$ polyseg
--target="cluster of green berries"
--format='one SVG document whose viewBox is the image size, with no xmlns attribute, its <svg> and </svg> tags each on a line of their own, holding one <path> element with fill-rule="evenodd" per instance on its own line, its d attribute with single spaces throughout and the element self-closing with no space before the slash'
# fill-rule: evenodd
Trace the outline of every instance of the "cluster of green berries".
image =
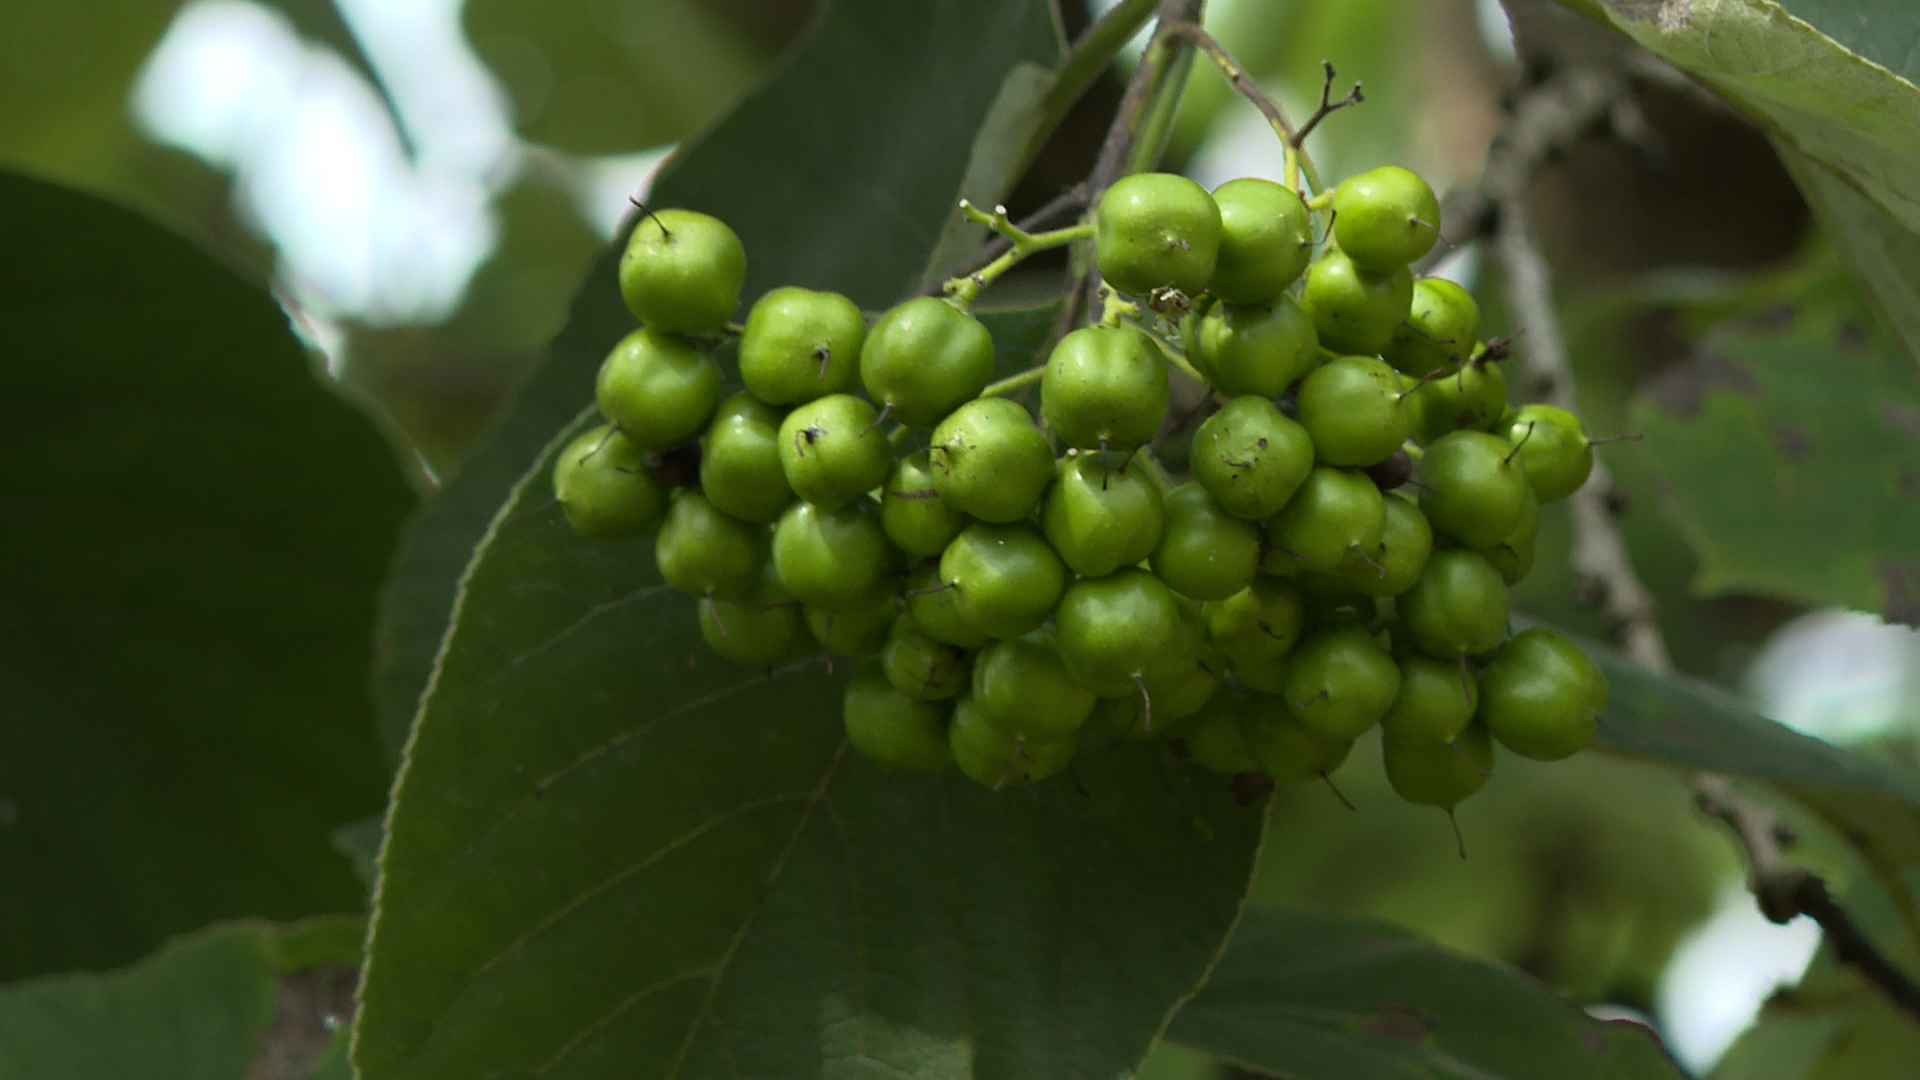
<svg viewBox="0 0 1920 1080">
<path fill-rule="evenodd" d="M 1255 786 L 1327 776 L 1358 736 L 1381 724 L 1389 781 L 1409 801 L 1451 808 L 1486 782 L 1496 742 L 1531 759 L 1565 758 L 1588 742 L 1607 695 L 1603 677 L 1576 644 L 1548 629 L 1509 634 L 1507 589 L 1530 570 L 1540 505 L 1578 489 L 1592 467 L 1591 443 L 1577 417 L 1548 405 L 1509 406 L 1496 343 L 1479 342 L 1477 305 L 1458 285 L 1408 270 L 1434 244 L 1440 209 L 1417 175 L 1391 166 L 1351 178 L 1310 206 L 1290 188 L 1260 179 L 1236 179 L 1211 192 L 1176 174 L 1134 174 L 1108 189 L 1093 215 L 1094 254 L 1108 299 L 1104 318 L 1060 338 L 1039 375 L 1038 415 L 993 384 L 994 342 L 961 290 L 904 301 L 871 321 L 846 297 L 791 286 L 768 291 L 732 329 L 746 268 L 741 241 L 722 221 L 686 210 L 651 212 L 636 225 L 620 267 L 621 290 L 643 325 L 613 348 L 598 376 L 597 405 L 607 424 L 578 436 L 555 463 L 555 494 L 576 531 L 608 541 L 654 534 L 657 565 L 667 583 L 697 598 L 704 642 L 730 660 L 767 668 L 817 649 L 858 661 L 843 703 L 850 743 L 892 769 L 938 770 L 952 764 L 987 786 L 1039 781 L 1068 767 L 1084 737 L 1165 741 L 1176 754 Z M 1216 408 L 1191 434 L 1183 481 L 1166 471 L 1171 366 L 1204 378 Z M 731 394 L 710 353 L 737 333 L 740 390 Z M 1313 211 L 1331 210 L 1325 250 L 1314 256 Z"/>
</svg>

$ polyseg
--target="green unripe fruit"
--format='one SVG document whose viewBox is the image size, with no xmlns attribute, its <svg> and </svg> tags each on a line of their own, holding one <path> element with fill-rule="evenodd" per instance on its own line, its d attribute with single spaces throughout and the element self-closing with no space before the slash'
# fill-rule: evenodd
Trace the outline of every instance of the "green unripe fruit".
<svg viewBox="0 0 1920 1080">
<path fill-rule="evenodd" d="M 1534 564 L 1536 543 L 1540 521 L 1538 501 L 1530 486 L 1527 491 L 1520 521 L 1506 539 L 1499 544 L 1483 552 L 1491 564 L 1498 570 L 1509 587 L 1517 584 L 1529 574 Z"/>
<path fill-rule="evenodd" d="M 940 577 L 938 559 L 927 559 L 909 575 L 904 593 L 906 615 L 912 618 L 917 629 L 936 640 L 964 648 L 977 648 L 987 644 L 991 639 L 962 620 L 958 611 L 956 591 L 944 585 Z"/>
<path fill-rule="evenodd" d="M 1607 682 L 1598 668 L 1577 645 L 1558 632 L 1537 627 L 1513 636 L 1483 670 L 1480 682 L 1481 701 L 1476 715 L 1493 737 L 1513 752 L 1538 760 L 1559 760 L 1584 748 L 1590 740 L 1607 699 Z"/>
<path fill-rule="evenodd" d="M 1332 573 L 1339 569 L 1350 550 L 1373 551 L 1380 543 L 1385 528 L 1385 508 L 1381 492 L 1364 473 L 1316 465 L 1290 501 L 1266 523 L 1266 534 L 1270 548 L 1260 568 L 1286 577 L 1304 570 Z"/>
<path fill-rule="evenodd" d="M 977 396 L 991 378 L 995 356 L 991 334 L 979 321 L 941 298 L 917 297 L 884 312 L 868 333 L 860 354 L 860 376 L 869 396 L 886 405 L 891 418 L 912 427 L 932 427 L 961 403 Z"/>
<path fill-rule="evenodd" d="M 1249 687 L 1271 693 L 1281 690 L 1286 656 L 1298 641 L 1305 622 L 1305 607 L 1299 586 L 1291 581 L 1261 575 L 1245 589 L 1223 600 L 1209 601 L 1203 609 L 1207 634 L 1214 648 L 1228 661 L 1237 679 Z"/>
<path fill-rule="evenodd" d="M 1404 267 L 1381 278 L 1362 273 L 1342 250 L 1330 250 L 1308 266 L 1300 302 L 1311 319 L 1322 347 L 1343 354 L 1374 355 L 1386 346 L 1409 313 L 1412 299 L 1412 276 Z"/>
<path fill-rule="evenodd" d="M 631 232 L 618 267 L 619 287 L 629 309 L 648 327 L 663 332 L 697 333 L 722 329 L 736 309 L 746 276 L 746 256 L 738 235 L 720 219 L 691 210 L 667 209 L 644 213 Z"/>
<path fill-rule="evenodd" d="M 723 512 L 746 521 L 771 524 L 795 497 L 786 477 L 779 452 L 781 412 L 747 393 L 738 393 L 722 402 L 703 438 L 699 472 L 702 492 Z"/>
<path fill-rule="evenodd" d="M 1383 734 L 1390 738 L 1450 741 L 1472 721 L 1477 702 L 1476 684 L 1468 669 L 1456 660 L 1441 660 L 1416 652 L 1408 652 L 1398 658 L 1400 675 L 1399 688 L 1394 702 L 1380 720 Z"/>
<path fill-rule="evenodd" d="M 705 643 L 723 658 L 754 667 L 770 667 L 795 655 L 806 639 L 799 608 L 767 571 L 763 570 L 760 587 L 747 597 L 738 600 L 704 599 L 699 605 L 698 621 Z"/>
<path fill-rule="evenodd" d="M 1440 207 L 1430 187 L 1417 174 L 1397 166 L 1383 166 L 1349 178 L 1335 187 L 1331 202 L 1335 243 L 1358 265 L 1372 273 L 1384 274 L 1403 267 L 1425 255 L 1435 243 L 1440 225 Z"/>
<path fill-rule="evenodd" d="M 1289 658 L 1282 695 L 1298 722 L 1325 738 L 1336 740 L 1358 737 L 1382 717 L 1398 695 L 1399 671 L 1392 659 L 1364 628 L 1338 624 L 1306 634 Z"/>
<path fill-rule="evenodd" d="M 1387 737 L 1382 740 L 1383 761 L 1390 786 L 1407 802 L 1441 808 L 1449 811 L 1485 785 L 1493 766 L 1493 746 L 1484 727 L 1476 724 L 1465 728 L 1452 741 Z"/>
<path fill-rule="evenodd" d="M 979 653 L 973 666 L 971 684 L 972 699 L 996 725 L 1015 735 L 1044 740 L 1062 738 L 1077 732 L 1093 711 L 1097 696 L 1073 678 L 1061 657 L 1055 635 L 1045 630 L 993 643 Z"/>
<path fill-rule="evenodd" d="M 920 557 L 937 557 L 968 523 L 969 518 L 940 498 L 934 484 L 934 474 L 928 450 L 920 449 L 896 461 L 884 487 L 882 502 L 882 523 L 889 539 L 907 553 Z"/>
<path fill-rule="evenodd" d="M 882 671 L 894 688 L 910 697 L 921 700 L 939 700 L 953 697 L 963 688 L 969 676 L 970 658 L 965 650 L 938 641 L 918 631 L 909 618 L 895 619 L 881 654 Z"/>
<path fill-rule="evenodd" d="M 659 526 L 667 507 L 668 489 L 647 471 L 647 453 L 608 425 L 590 429 L 573 440 L 556 458 L 553 473 L 553 489 L 570 526 L 579 534 L 593 540 L 616 542 L 643 536 Z"/>
<path fill-rule="evenodd" d="M 749 594 L 757 585 L 767 553 L 767 529 L 724 515 L 697 491 L 683 490 L 676 495 L 656 538 L 655 557 L 662 576 L 672 587 L 691 595 L 735 599 Z"/>
<path fill-rule="evenodd" d="M 1135 680 L 1142 677 L 1162 650 L 1177 642 L 1180 625 L 1180 609 L 1166 585 L 1152 574 L 1131 566 L 1101 578 L 1082 578 L 1067 588 L 1054 615 L 1059 649 L 1066 666 L 1080 683 L 1102 696 L 1120 696 L 1135 690 Z"/>
<path fill-rule="evenodd" d="M 868 607 L 854 612 L 836 613 L 808 606 L 805 612 L 807 625 L 815 640 L 835 655 L 856 659 L 874 659 L 881 654 L 897 613 L 893 597 L 889 596 Z"/>
<path fill-rule="evenodd" d="M 781 423 L 777 447 L 784 473 L 794 492 L 806 501 L 829 509 L 843 506 L 884 483 L 892 466 L 890 445 L 876 423 L 876 411 L 865 400 L 838 393 L 797 406 Z"/>
<path fill-rule="evenodd" d="M 843 716 L 849 742 L 858 750 L 890 769 L 934 772 L 942 769 L 954 759 L 947 732 L 950 709 L 947 703 L 916 700 L 899 692 L 877 673 L 860 672 L 850 680 L 844 700 Z"/>
<path fill-rule="evenodd" d="M 1200 485 L 1191 483 L 1169 492 L 1164 501 L 1165 520 L 1160 541 L 1151 555 L 1152 571 L 1174 589 L 1197 600 L 1223 599 L 1250 585 L 1261 560 L 1261 536 L 1259 526 L 1231 515 Z"/>
<path fill-rule="evenodd" d="M 1217 704 L 1202 713 L 1193 723 L 1185 727 L 1180 736 L 1184 740 L 1195 763 L 1213 772 L 1230 775 L 1259 770 L 1259 766 L 1253 755 L 1243 731 L 1238 709 L 1231 705 Z"/>
<path fill-rule="evenodd" d="M 1182 176 L 1166 173 L 1138 173 L 1118 179 L 1101 197 L 1096 213 L 1095 257 L 1102 279 L 1123 294 L 1144 296 L 1170 287 L 1192 298 L 1205 290 L 1213 273 L 1221 238 L 1221 211 L 1205 188 Z"/>
<path fill-rule="evenodd" d="M 1548 404 L 1528 404 L 1504 424 L 1504 434 L 1508 442 L 1519 449 L 1529 484 L 1540 502 L 1551 502 L 1568 497 L 1582 486 L 1592 471 L 1594 458 L 1589 437 L 1580 419 L 1571 412 Z"/>
<path fill-rule="evenodd" d="M 1301 275 L 1311 255 L 1312 243 L 1309 213 L 1297 192 L 1270 180 L 1249 177 L 1227 181 L 1212 192 L 1221 219 L 1221 240 L 1208 291 L 1228 303 L 1265 303 L 1279 296 Z"/>
<path fill-rule="evenodd" d="M 853 613 L 869 609 L 888 592 L 897 557 L 880 524 L 877 505 L 863 497 L 833 510 L 809 502 L 795 502 L 782 516 L 774 529 L 772 543 L 773 565 L 783 586 L 804 604 L 830 612 Z"/>
<path fill-rule="evenodd" d="M 1047 494 L 1042 513 L 1043 532 L 1070 570 L 1084 577 L 1099 577 L 1147 559 L 1159 541 L 1164 521 L 1161 494 L 1146 465 L 1119 454 L 1077 453 L 1060 458 L 1056 482 Z"/>
<path fill-rule="evenodd" d="M 956 702 L 948 732 L 953 758 L 963 773 L 976 782 L 997 790 L 1008 784 L 1031 784 L 1055 775 L 1070 765 L 1078 741 L 1072 735 L 1052 740 L 1022 738 L 1004 730 L 993 723 L 983 708 L 968 695 L 964 695 Z"/>
<path fill-rule="evenodd" d="M 1448 433 L 1457 430 L 1483 430 L 1494 426 L 1507 409 L 1507 389 L 1504 375 L 1496 363 L 1469 361 L 1456 370 L 1434 377 L 1413 391 L 1415 427 L 1414 438 L 1426 446 Z"/>
<path fill-rule="evenodd" d="M 1316 451 L 1307 429 L 1286 416 L 1267 398 L 1248 395 L 1235 398 L 1200 425 L 1192 440 L 1189 465 L 1196 481 L 1230 514 L 1251 521 L 1263 521 L 1284 506 L 1312 470 Z"/>
<path fill-rule="evenodd" d="M 1382 357 L 1400 371 L 1416 378 L 1433 372 L 1457 367 L 1471 356 L 1477 340 L 1479 317 L 1478 305 L 1467 290 L 1445 278 L 1425 277 L 1414 282 L 1409 314 L 1382 352 Z"/>
<path fill-rule="evenodd" d="M 1179 616 L 1175 639 L 1152 657 L 1141 678 L 1144 691 L 1142 725 L 1145 726 L 1145 705 L 1151 703 L 1153 727 L 1161 732 L 1198 712 L 1215 696 L 1220 681 L 1208 665 L 1219 666 L 1221 660 L 1209 645 L 1200 603 L 1175 593 L 1174 597 Z"/>
<path fill-rule="evenodd" d="M 793 405 L 851 389 L 858 374 L 861 350 L 866 336 L 865 318 L 857 305 L 841 294 L 788 286 L 774 289 L 760 298 L 750 311 L 739 345 L 739 373 L 748 390 L 764 401 L 778 405 Z"/>
<path fill-rule="evenodd" d="M 1506 586 L 1501 574 L 1481 554 L 1461 549 L 1446 549 L 1433 552 L 1417 582 L 1396 601 L 1398 632 L 1420 650 L 1443 660 L 1482 653 L 1494 648 L 1505 637 L 1508 609 Z"/>
<path fill-rule="evenodd" d="M 1311 370 L 1318 359 L 1319 340 L 1310 315 L 1290 297 L 1283 295 L 1267 303 L 1247 305 L 1215 303 L 1194 323 L 1188 339 L 1189 358 L 1218 391 L 1228 394 L 1275 398 Z"/>
<path fill-rule="evenodd" d="M 1249 749 L 1260 768 L 1277 783 L 1298 784 L 1329 776 L 1343 764 L 1351 749 L 1352 738 L 1331 737 L 1304 725 L 1280 698 L 1258 694 L 1249 697 L 1242 712 L 1241 728 Z"/>
<path fill-rule="evenodd" d="M 1024 407 L 1003 397 L 972 399 L 956 409 L 934 429 L 929 449 L 933 484 L 942 501 L 964 513 L 984 521 L 999 523 L 1018 521 L 1030 515 L 1054 477 L 1055 465 L 1051 448 Z"/>
<path fill-rule="evenodd" d="M 699 433 L 706 425 L 720 399 L 722 378 L 718 368 L 695 348 L 679 339 L 645 329 L 626 334 L 603 361 L 596 380 L 596 403 L 602 415 L 638 446 L 657 451 L 672 447 Z"/>
<path fill-rule="evenodd" d="M 1396 492 L 1383 496 L 1385 514 L 1381 543 L 1363 560 L 1357 551 L 1350 551 L 1340 570 L 1341 579 L 1358 592 L 1370 597 L 1398 596 L 1408 590 L 1419 578 L 1433 550 L 1433 534 L 1430 524 L 1412 500 Z"/>
<path fill-rule="evenodd" d="M 1066 568 L 1036 528 L 1024 523 L 1003 524 L 975 523 L 962 531 L 940 558 L 941 582 L 952 586 L 954 608 L 963 623 L 992 638 L 1012 638 L 1038 628 L 1066 588 Z"/>
<path fill-rule="evenodd" d="M 1145 332 L 1129 327 L 1088 326 L 1064 336 L 1051 353 L 1042 380 L 1042 409 L 1049 431 L 1079 449 L 1132 450 L 1153 438 L 1164 420 L 1168 402 L 1168 375 L 1157 344 Z"/>
<path fill-rule="evenodd" d="M 1323 465 L 1367 467 L 1381 462 L 1399 450 L 1412 432 L 1412 418 L 1404 405 L 1399 376 L 1386 363 L 1370 357 L 1350 356 L 1332 360 L 1307 376 L 1298 390 L 1298 415 Z"/>
<path fill-rule="evenodd" d="M 1521 522 L 1527 499 L 1528 485 L 1521 460 L 1504 439 L 1478 431 L 1455 431 L 1436 440 L 1425 453 L 1420 466 L 1421 488 L 1418 504 L 1435 531 L 1475 550 L 1490 548 L 1503 542 Z"/>
</svg>

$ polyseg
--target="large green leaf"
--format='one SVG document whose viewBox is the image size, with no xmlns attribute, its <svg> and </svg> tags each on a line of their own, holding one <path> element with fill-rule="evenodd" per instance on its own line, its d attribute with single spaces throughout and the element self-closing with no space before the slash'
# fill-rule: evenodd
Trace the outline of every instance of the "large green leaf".
<svg viewBox="0 0 1920 1080">
<path fill-rule="evenodd" d="M 1258 1071 L 1297 1080 L 1676 1080 L 1682 1076 L 1647 1030 L 1632 1023 L 1595 1021 L 1515 970 L 1453 953 L 1387 923 L 1341 915 L 1254 907 L 1248 911 L 1207 985 L 1175 1016 L 1167 1037 Z"/>
<path fill-rule="evenodd" d="M 8 337 L 1 355 L 0 500 L 16 512 L 0 538 L 0 877 L 0 978 L 132 961 L 171 936 L 220 918 L 254 915 L 283 919 L 357 908 L 362 902 L 349 862 L 329 848 L 329 831 L 380 806 L 384 781 L 366 691 L 374 592 L 410 497 L 387 445 L 362 415 L 320 385 L 274 302 L 185 241 L 133 213 L 39 181 L 0 175 L 0 324 Z"/>
<path fill-rule="evenodd" d="M 1909 231 L 1828 168 L 1783 145 L 1780 155 L 1815 211 L 1828 236 L 1833 240 L 1886 328 L 1897 337 L 1916 370 L 1920 370 L 1920 233 Z"/>
</svg>

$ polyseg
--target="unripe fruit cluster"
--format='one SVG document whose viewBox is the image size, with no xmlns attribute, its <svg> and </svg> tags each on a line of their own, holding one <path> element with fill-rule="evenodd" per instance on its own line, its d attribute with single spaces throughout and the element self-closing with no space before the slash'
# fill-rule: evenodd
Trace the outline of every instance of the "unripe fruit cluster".
<svg viewBox="0 0 1920 1080">
<path fill-rule="evenodd" d="M 821 648 L 860 663 L 845 692 L 844 719 L 851 744 L 892 769 L 959 769 L 982 784 L 1033 783 L 1068 767 L 1084 737 L 1166 741 L 1175 753 L 1217 771 L 1298 783 L 1331 773 L 1359 735 L 1380 724 L 1389 781 L 1407 800 L 1450 808 L 1485 783 L 1496 742 L 1528 758 L 1563 758 L 1586 745 L 1607 696 L 1604 678 L 1576 645 L 1550 629 L 1508 633 L 1507 589 L 1530 570 L 1540 503 L 1570 495 L 1591 470 L 1591 445 L 1577 417 L 1546 405 L 1509 406 L 1495 346 L 1479 343 L 1477 306 L 1461 287 L 1408 270 L 1433 244 L 1440 211 L 1426 183 L 1402 168 L 1356 175 L 1328 194 L 1332 237 L 1315 258 L 1312 211 L 1292 189 L 1260 179 L 1233 180 L 1211 193 L 1178 175 L 1130 175 L 1106 192 L 1094 214 L 1095 260 L 1111 297 L 1108 317 L 1061 337 L 1039 375 L 1038 413 L 990 390 L 995 343 L 961 298 L 916 297 L 869 321 L 847 297 L 790 286 L 765 293 L 737 329 L 740 390 L 730 394 L 710 351 L 728 333 L 746 273 L 743 246 L 724 222 L 686 210 L 651 212 L 635 228 L 619 272 L 623 295 L 644 324 L 609 353 L 596 388 L 604 425 L 583 433 L 558 455 L 555 494 L 576 531 L 606 541 L 655 534 L 655 559 L 667 583 L 697 598 L 704 642 L 724 658 L 768 668 Z M 1207 381 L 1217 407 L 1192 434 L 1184 483 L 1158 461 L 1168 424 L 1170 356 Z"/>
</svg>

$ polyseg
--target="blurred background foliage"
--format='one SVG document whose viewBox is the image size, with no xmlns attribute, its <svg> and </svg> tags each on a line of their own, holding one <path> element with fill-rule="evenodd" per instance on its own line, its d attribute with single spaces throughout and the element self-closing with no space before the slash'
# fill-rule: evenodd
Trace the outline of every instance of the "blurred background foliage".
<svg viewBox="0 0 1920 1080">
<path fill-rule="evenodd" d="M 777 65 L 816 14 L 804 0 L 0 0 L 0 165 L 106 195 L 182 231 L 276 295 L 327 371 L 399 430 L 422 489 L 454 469 L 566 319 L 576 288 L 663 157 L 723 114 Z M 1653 1019 L 1687 1066 L 1708 1070 L 1779 981 L 1794 982 L 1818 941 L 1805 926 L 1771 928 L 1751 909 L 1730 844 L 1690 808 L 1683 776 L 1669 769 L 1591 755 L 1548 772 L 1516 760 L 1459 817 L 1470 858 L 1460 862 L 1444 818 L 1389 798 L 1375 754 L 1362 747 L 1336 781 L 1356 812 L 1319 787 L 1291 793 L 1279 803 L 1254 899 L 1381 915 L 1456 947 L 1516 964 L 1583 1004 Z M 1734 333 L 1766 333 L 1754 313 L 1794 306 L 1812 290 L 1847 309 L 1862 347 L 1892 351 L 1813 227 L 1806 205 L 1763 134 L 1704 95 L 1676 88 L 1641 91 L 1649 131 L 1637 147 L 1599 135 L 1572 148 L 1542 172 L 1531 196 L 1558 287 L 1589 427 L 1598 435 L 1637 431 L 1663 419 L 1658 388 L 1685 385 Z M 1681 669 L 1736 689 L 1779 720 L 1911 766 L 1920 742 L 1920 638 L 1867 616 L 1820 609 L 1857 598 L 1760 574 L 1701 573 L 1714 540 L 1676 494 L 1702 485 L 1652 442 L 1611 444 L 1601 451 L 1623 485 L 1626 535 Z M 1212 0 L 1208 24 L 1254 75 L 1298 115 L 1318 99 L 1321 58 L 1366 88 L 1367 104 L 1337 115 L 1315 135 L 1315 155 L 1331 178 L 1394 161 L 1419 169 L 1442 191 L 1473 182 L 1520 70 L 1503 10 L 1492 0 Z M 1823 956 L 1800 988 L 1777 995 L 1716 1075 L 1731 1080 L 1896 1075 L 1862 1061 L 1914 1061 L 1913 1031 Z M 1196 67 L 1164 164 L 1211 185 L 1240 174 L 1277 175 L 1281 157 L 1260 117 L 1205 65 Z M 1116 71 L 1076 109 L 1009 200 L 1018 215 L 1084 176 L 1120 90 Z M 1572 590 L 1564 503 L 1545 511 L 1538 570 L 1515 595 L 1526 612 L 1599 637 L 1604 630 Z M 1841 842 L 1805 821 L 1806 856 L 1897 936 L 1890 903 Z M 1488 334 L 1510 331 L 1497 278 L 1468 247 L 1441 266 L 1481 297 Z M 1171 1048 L 1148 1071 L 1163 1076 L 1206 1074 L 1214 1066 Z M 1058 281 L 1043 261 L 1002 288 L 1028 298 Z M 1061 15 L 1070 35 L 1111 3 L 1068 0 Z M 1785 465 L 1760 459 L 1749 478 L 1763 485 Z M 1846 342 L 1800 342 L 1807 363 Z M 1892 365 L 1884 377 L 1912 392 L 1912 369 Z M 1884 544 L 1914 540 L 1894 522 Z"/>
</svg>

